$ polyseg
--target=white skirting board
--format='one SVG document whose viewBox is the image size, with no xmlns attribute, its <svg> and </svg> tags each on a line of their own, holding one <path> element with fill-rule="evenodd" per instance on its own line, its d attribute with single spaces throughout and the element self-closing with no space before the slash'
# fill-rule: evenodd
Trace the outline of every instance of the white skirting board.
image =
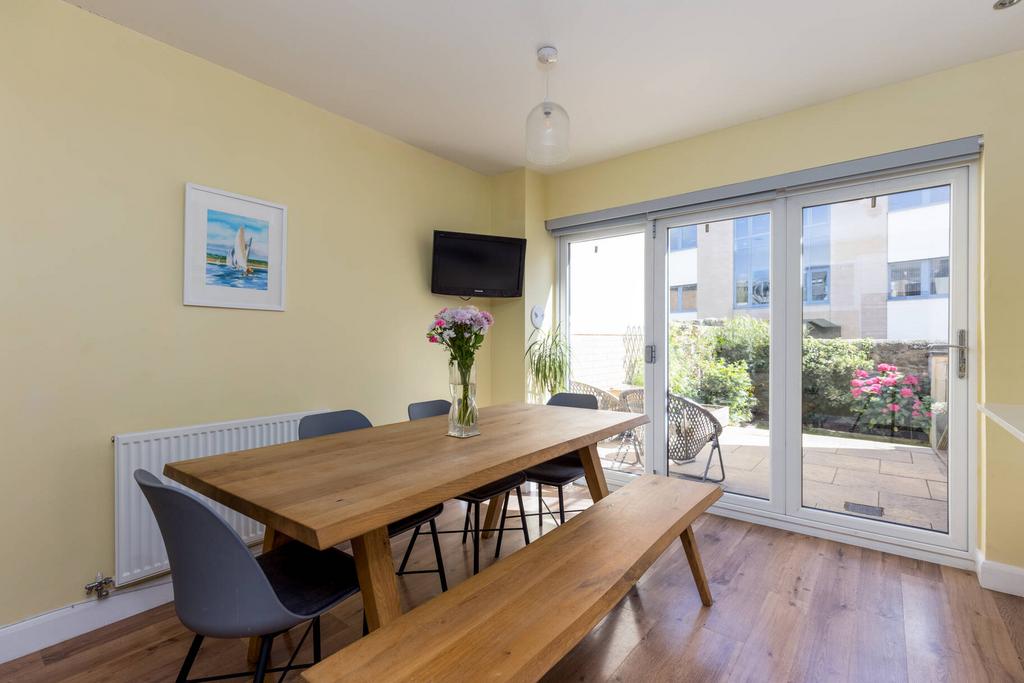
<svg viewBox="0 0 1024 683">
<path fill-rule="evenodd" d="M 92 599 L 70 605 L 0 628 L 0 663 L 32 653 L 135 615 L 173 600 L 173 589 L 168 576 L 145 585 L 113 592 L 105 600 Z"/>
<path fill-rule="evenodd" d="M 982 587 L 992 590 L 1019 596 L 1024 596 L 1024 568 L 1012 565 L 990 561 L 985 559 L 983 554 L 979 549 L 977 557 L 977 566 L 976 570 L 979 582 Z"/>
</svg>

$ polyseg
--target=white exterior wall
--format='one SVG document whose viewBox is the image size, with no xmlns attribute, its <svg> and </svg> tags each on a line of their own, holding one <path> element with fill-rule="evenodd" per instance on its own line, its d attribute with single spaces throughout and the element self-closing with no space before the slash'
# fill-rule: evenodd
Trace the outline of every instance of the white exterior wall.
<svg viewBox="0 0 1024 683">
<path fill-rule="evenodd" d="M 670 251 L 668 259 L 668 277 L 670 286 L 698 283 L 698 248 L 693 248 L 676 251 Z"/>
<path fill-rule="evenodd" d="M 945 296 L 919 299 L 893 300 L 887 301 L 888 338 L 892 340 L 921 341 L 944 343 L 948 340 L 949 321 L 948 317 L 949 301 Z"/>
<path fill-rule="evenodd" d="M 892 212 L 888 214 L 888 262 L 897 262 L 950 256 L 949 231 L 949 204 L 938 204 L 923 207 Z"/>
</svg>

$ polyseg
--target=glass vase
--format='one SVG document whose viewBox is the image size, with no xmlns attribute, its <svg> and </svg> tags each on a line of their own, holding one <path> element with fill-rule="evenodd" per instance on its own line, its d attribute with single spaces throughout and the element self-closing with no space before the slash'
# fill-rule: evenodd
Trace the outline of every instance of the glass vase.
<svg viewBox="0 0 1024 683">
<path fill-rule="evenodd" d="M 449 365 L 449 380 L 451 396 L 451 404 L 448 423 L 448 435 L 460 438 L 467 438 L 480 434 L 477 423 L 478 415 L 478 410 L 476 402 L 476 388 L 475 363 L 466 367 L 454 363 Z"/>
</svg>

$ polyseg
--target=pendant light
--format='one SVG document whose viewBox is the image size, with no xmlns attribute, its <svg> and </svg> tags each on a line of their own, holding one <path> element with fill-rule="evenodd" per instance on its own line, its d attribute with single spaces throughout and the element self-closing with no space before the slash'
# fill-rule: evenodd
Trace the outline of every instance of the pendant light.
<svg viewBox="0 0 1024 683">
<path fill-rule="evenodd" d="M 549 99 L 549 72 L 557 61 L 558 53 L 554 47 L 546 46 L 539 49 L 537 53 L 538 60 L 545 70 L 545 99 L 530 111 L 526 121 L 526 155 L 530 163 L 541 166 L 552 166 L 563 162 L 569 157 L 569 116 L 564 108 Z"/>
</svg>

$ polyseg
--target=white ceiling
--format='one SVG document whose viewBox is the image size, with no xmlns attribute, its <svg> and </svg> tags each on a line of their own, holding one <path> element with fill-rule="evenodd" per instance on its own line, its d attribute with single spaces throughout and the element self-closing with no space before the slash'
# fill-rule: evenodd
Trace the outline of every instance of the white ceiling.
<svg viewBox="0 0 1024 683">
<path fill-rule="evenodd" d="M 577 166 L 991 56 L 1024 48 L 1024 4 L 1002 11 L 992 11 L 992 0 L 603 0 L 76 0 L 73 4 L 486 174 L 524 166 L 524 121 L 529 110 L 544 97 L 544 81 L 535 59 L 536 48 L 549 42 L 560 50 L 560 62 L 551 75 L 551 98 L 566 107 L 572 120 L 570 160 L 558 169 Z"/>
</svg>

